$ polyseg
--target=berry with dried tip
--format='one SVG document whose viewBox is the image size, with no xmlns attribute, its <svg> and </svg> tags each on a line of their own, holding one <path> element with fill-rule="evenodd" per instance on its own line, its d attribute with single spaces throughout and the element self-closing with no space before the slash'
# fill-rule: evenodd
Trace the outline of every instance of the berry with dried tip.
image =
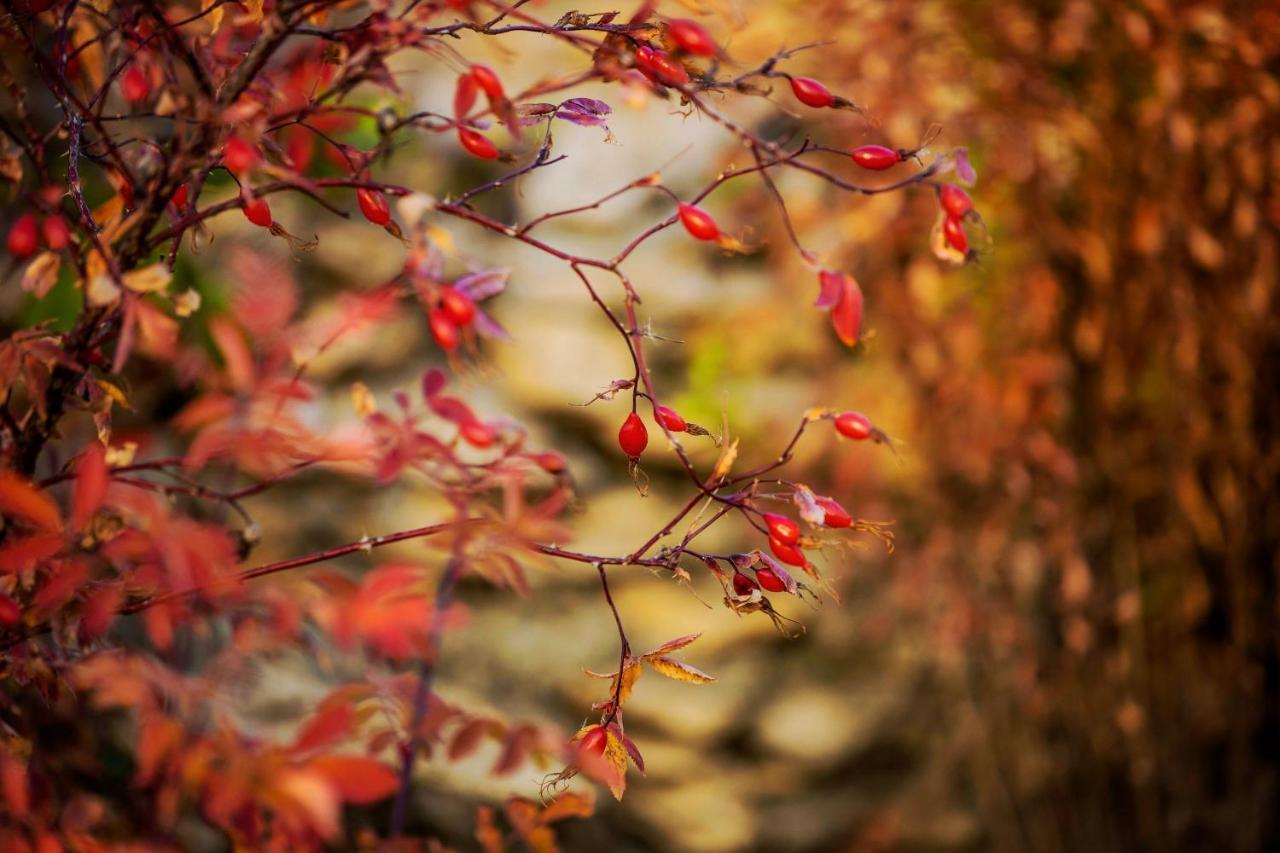
<svg viewBox="0 0 1280 853">
<path fill-rule="evenodd" d="M 715 240 L 720 236 L 720 231 L 716 222 L 707 212 L 696 206 L 681 203 L 678 210 L 679 219 L 689 234 L 698 240 L 709 241 Z"/>
<path fill-rule="evenodd" d="M 823 525 L 832 528 L 846 528 L 852 525 L 853 520 L 850 514 L 834 499 L 824 496 L 815 497 L 816 502 L 824 512 Z"/>
<path fill-rule="evenodd" d="M 756 569 L 756 579 L 761 587 L 768 591 L 777 593 L 787 591 L 787 583 L 771 568 L 766 566 L 761 568 Z"/>
<path fill-rule="evenodd" d="M 479 133 L 469 128 L 459 127 L 458 131 L 459 139 L 463 147 L 467 152 L 480 159 L 497 159 L 499 155 L 497 147 L 491 140 Z"/>
<path fill-rule="evenodd" d="M 26 213 L 19 217 L 11 227 L 7 237 L 7 247 L 9 252 L 15 259 L 23 260 L 35 254 L 38 249 L 39 241 L 37 221 L 34 214 Z"/>
<path fill-rule="evenodd" d="M 618 444 L 626 456 L 632 460 L 638 459 L 648 444 L 648 433 L 640 417 L 633 411 L 627 416 L 618 433 Z"/>
<path fill-rule="evenodd" d="M 471 66 L 471 76 L 479 87 L 492 100 L 501 100 L 505 97 L 502 85 L 495 72 L 487 66 L 477 64 Z"/>
<path fill-rule="evenodd" d="M 602 756 L 607 746 L 608 738 L 606 729 L 602 726 L 596 726 L 588 731 L 579 741 L 578 750 L 583 754 L 597 757 Z"/>
<path fill-rule="evenodd" d="M 223 163 L 228 170 L 237 176 L 243 176 L 252 170 L 260 162 L 261 154 L 257 147 L 237 136 L 233 136 L 225 143 L 223 153 Z"/>
<path fill-rule="evenodd" d="M 806 566 L 808 562 L 801 549 L 796 544 L 783 542 L 771 535 L 769 539 L 770 548 L 776 557 L 784 563 L 800 567 Z"/>
<path fill-rule="evenodd" d="M 770 536 L 786 544 L 794 544 L 799 538 L 801 532 L 798 524 L 792 519 L 784 515 L 773 513 L 764 513 L 763 518 L 769 530 Z"/>
<path fill-rule="evenodd" d="M 663 405 L 656 405 L 654 411 L 655 421 L 663 425 L 671 432 L 683 432 L 687 430 L 688 425 L 684 418 L 672 409 Z"/>
<path fill-rule="evenodd" d="M 637 48 L 635 57 L 636 67 L 648 77 L 656 82 L 667 85 L 680 86 L 690 83 L 688 73 L 680 63 L 665 52 L 642 45 Z"/>
<path fill-rule="evenodd" d="M 61 215 L 55 214 L 44 219 L 41 227 L 41 231 L 44 242 L 51 251 L 60 251 L 70 244 L 72 238 L 69 227 Z"/>
<path fill-rule="evenodd" d="M 709 57 L 715 56 L 718 52 L 718 47 L 706 29 L 696 22 L 688 19 L 669 20 L 667 33 L 675 47 L 683 52 L 694 56 Z"/>
<path fill-rule="evenodd" d="M 475 317 L 476 313 L 476 308 L 474 303 L 470 298 L 453 287 L 445 286 L 440 289 L 440 306 L 459 328 L 469 326 Z"/>
<path fill-rule="evenodd" d="M 121 92 L 127 101 L 131 103 L 138 103 L 146 100 L 150 94 L 150 84 L 146 74 L 141 68 L 134 64 L 124 71 L 121 77 Z"/>
<path fill-rule="evenodd" d="M 360 209 L 367 220 L 375 225 L 386 226 L 390 220 L 390 211 L 386 198 L 381 192 L 365 188 L 358 188 L 357 193 L 357 198 Z"/>
<path fill-rule="evenodd" d="M 840 434 L 848 438 L 856 440 L 864 440 L 872 436 L 874 428 L 869 419 L 863 414 L 856 412 L 845 412 L 838 415 L 835 420 L 835 427 Z"/>
<path fill-rule="evenodd" d="M 969 242 L 960 219 L 949 215 L 943 221 L 943 234 L 948 244 L 962 254 L 967 255 L 969 250 Z"/>
<path fill-rule="evenodd" d="M 790 82 L 793 93 L 800 102 L 810 107 L 819 108 L 831 107 L 836 101 L 835 95 L 822 83 L 815 79 L 807 77 L 791 77 Z"/>
<path fill-rule="evenodd" d="M 272 215 L 267 201 L 260 197 L 255 197 L 244 203 L 243 213 L 250 222 L 264 228 L 270 228 L 273 223 Z"/>
<path fill-rule="evenodd" d="M 899 151 L 880 145 L 866 145 L 855 149 L 851 153 L 852 158 L 856 164 L 864 168 L 874 170 L 885 170 L 902 161 L 902 156 Z"/>
<path fill-rule="evenodd" d="M 958 218 L 965 216 L 974 207 L 972 199 L 966 191 L 960 187 L 952 184 L 948 184 L 941 187 L 938 194 L 941 206 L 948 216 Z"/>
<path fill-rule="evenodd" d="M 434 307 L 428 310 L 428 325 L 433 337 L 444 352 L 453 352 L 460 343 L 461 333 L 458 326 L 452 318 L 443 308 Z"/>
<path fill-rule="evenodd" d="M 735 571 L 732 580 L 732 584 L 735 594 L 739 596 L 748 596 L 755 590 L 759 589 L 760 585 L 754 580 L 740 571 Z"/>
</svg>

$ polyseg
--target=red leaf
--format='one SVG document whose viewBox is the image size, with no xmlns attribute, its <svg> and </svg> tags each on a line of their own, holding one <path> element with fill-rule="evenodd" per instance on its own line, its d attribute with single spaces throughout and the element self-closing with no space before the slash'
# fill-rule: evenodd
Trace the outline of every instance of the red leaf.
<svg viewBox="0 0 1280 853">
<path fill-rule="evenodd" d="M 859 283 L 850 275 L 845 272 L 842 276 L 842 289 L 839 300 L 833 309 L 831 317 L 833 327 L 841 341 L 849 346 L 854 346 L 859 339 L 863 312 L 863 296 Z"/>
<path fill-rule="evenodd" d="M 101 505 L 107 488 L 108 476 L 104 450 L 100 444 L 94 443 L 87 448 L 78 461 L 76 468 L 76 479 L 72 497 L 71 526 L 78 530 L 84 527 Z"/>
<path fill-rule="evenodd" d="M 328 755 L 312 759 L 307 765 L 308 769 L 318 773 L 327 780 L 347 803 L 370 804 L 381 800 L 395 792 L 398 786 L 398 780 L 395 772 L 385 765 L 372 759 L 355 756 Z"/>
<path fill-rule="evenodd" d="M 58 530 L 61 525 L 60 513 L 57 506 L 50 497 L 23 478 L 9 471 L 0 471 L 0 512 L 12 518 L 20 519 L 43 530 Z"/>
<path fill-rule="evenodd" d="M 354 720 L 354 711 L 348 702 L 335 702 L 321 709 L 300 731 L 292 748 L 292 752 L 304 752 L 325 748 L 334 744 L 348 735 L 351 731 Z"/>
</svg>

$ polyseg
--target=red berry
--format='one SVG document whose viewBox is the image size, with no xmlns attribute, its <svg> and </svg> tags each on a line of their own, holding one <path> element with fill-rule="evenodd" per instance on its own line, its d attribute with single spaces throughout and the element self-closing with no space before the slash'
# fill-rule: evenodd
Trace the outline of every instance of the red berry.
<svg viewBox="0 0 1280 853">
<path fill-rule="evenodd" d="M 468 73 L 459 77 L 456 85 L 453 105 L 455 117 L 460 119 L 469 113 L 475 103 L 479 86 L 473 73 Z"/>
<path fill-rule="evenodd" d="M 619 430 L 618 439 L 619 446 L 629 459 L 637 460 L 647 446 L 648 438 L 647 430 L 639 416 L 635 412 L 631 412 L 627 417 Z"/>
<path fill-rule="evenodd" d="M 381 192 L 365 188 L 358 188 L 357 193 L 357 198 L 360 209 L 367 220 L 376 225 L 385 226 L 390 220 L 390 212 L 386 198 Z"/>
<path fill-rule="evenodd" d="M 873 170 L 885 170 L 902 161 L 901 154 L 897 151 L 881 145 L 865 145 L 853 150 L 851 155 L 855 163 L 861 167 Z"/>
<path fill-rule="evenodd" d="M 22 260 L 34 255 L 38 249 L 38 230 L 36 218 L 32 213 L 26 213 L 19 217 L 10 228 L 7 239 L 8 252 L 16 259 Z"/>
<path fill-rule="evenodd" d="M 948 184 L 942 186 L 939 191 L 940 204 L 947 215 L 957 218 L 962 217 L 973 209 L 973 201 L 967 192 L 959 186 Z"/>
<path fill-rule="evenodd" d="M 460 329 L 450 315 L 441 308 L 431 308 L 428 312 L 428 322 L 431 333 L 439 346 L 446 352 L 451 352 L 457 348 L 461 338 Z"/>
<path fill-rule="evenodd" d="M 176 189 L 171 198 L 171 202 L 177 209 L 182 210 L 186 208 L 189 194 L 189 190 L 188 185 L 184 183 Z"/>
<path fill-rule="evenodd" d="M 495 144 L 488 138 L 469 128 L 459 127 L 458 132 L 460 141 L 463 147 L 467 152 L 480 159 L 496 159 L 498 155 L 498 150 Z"/>
<path fill-rule="evenodd" d="M 488 426 L 477 420 L 471 420 L 464 423 L 460 429 L 461 436 L 470 445 L 477 448 L 485 448 L 491 446 L 497 438 L 496 432 Z"/>
<path fill-rule="evenodd" d="M 732 584 L 735 594 L 739 596 L 748 596 L 755 590 L 759 589 L 760 585 L 755 581 L 740 571 L 735 571 L 732 580 Z"/>
<path fill-rule="evenodd" d="M 121 78 L 121 91 L 126 100 L 132 103 L 136 103 L 146 100 L 150 93 L 150 83 L 144 71 L 135 64 L 126 69 Z"/>
<path fill-rule="evenodd" d="M 815 498 L 816 502 L 824 511 L 823 525 L 834 528 L 845 528 L 852 525 L 852 517 L 840 504 L 830 497 L 821 496 Z"/>
<path fill-rule="evenodd" d="M 792 519 L 783 515 L 772 513 L 764 513 L 763 518 L 769 530 L 771 536 L 786 544 L 794 544 L 799 538 L 801 532 L 798 524 Z"/>
<path fill-rule="evenodd" d="M 242 176 L 252 170 L 259 162 L 261 155 L 257 147 L 237 136 L 233 136 L 225 143 L 223 153 L 223 162 L 226 168 L 237 176 Z"/>
<path fill-rule="evenodd" d="M 581 753 L 594 756 L 602 756 L 607 746 L 608 738 L 606 730 L 603 726 L 596 726 L 588 731 L 579 741 L 578 748 Z"/>
<path fill-rule="evenodd" d="M 708 57 L 714 56 L 718 51 L 718 47 L 706 29 L 696 22 L 688 19 L 676 19 L 668 23 L 668 36 L 678 49 L 690 55 Z"/>
<path fill-rule="evenodd" d="M 559 474 L 565 471 L 567 466 L 566 461 L 563 455 L 554 451 L 544 451 L 533 456 L 532 459 L 541 469 L 550 474 Z"/>
<path fill-rule="evenodd" d="M 794 544 L 781 541 L 773 536 L 769 536 L 769 545 L 775 556 L 783 562 L 794 566 L 803 567 L 807 565 L 807 560 L 799 547 Z"/>
<path fill-rule="evenodd" d="M 812 78 L 804 77 L 790 77 L 791 87 L 796 98 L 802 103 L 808 106 L 818 108 L 824 108 L 832 106 L 835 102 L 835 95 L 821 82 Z"/>
<path fill-rule="evenodd" d="M 487 66 L 477 64 L 471 66 L 471 75 L 475 82 L 486 94 L 490 100 L 501 100 L 505 97 L 502 85 L 495 72 Z"/>
<path fill-rule="evenodd" d="M 689 76 L 682 64 L 663 51 L 644 46 L 639 46 L 636 52 L 636 66 L 649 78 L 666 85 L 681 86 L 689 83 Z"/>
<path fill-rule="evenodd" d="M 787 591 L 787 583 L 771 568 L 766 566 L 756 570 L 756 578 L 760 586 L 771 592 L 783 592 Z"/>
<path fill-rule="evenodd" d="M 455 324 L 461 328 L 470 325 L 476 314 L 476 308 L 474 303 L 469 297 L 452 287 L 446 286 L 441 288 L 440 295 L 440 306 Z"/>
<path fill-rule="evenodd" d="M 873 434 L 874 427 L 866 416 L 857 412 L 846 412 L 836 416 L 835 423 L 837 431 L 843 436 L 856 440 L 865 440 Z"/>
<path fill-rule="evenodd" d="M 657 405 L 654 411 L 655 421 L 666 427 L 670 432 L 683 432 L 687 430 L 688 425 L 684 418 L 671 408 L 663 405 Z"/>
<path fill-rule="evenodd" d="M 962 254 L 967 255 L 969 248 L 968 239 L 960 219 L 949 215 L 944 219 L 943 228 L 943 233 L 947 243 Z"/>
<path fill-rule="evenodd" d="M 720 234 L 718 226 L 713 218 L 701 208 L 691 205 L 681 203 L 678 212 L 680 220 L 690 235 L 699 240 L 708 241 L 716 240 Z"/>
<path fill-rule="evenodd" d="M 55 214 L 45 218 L 42 224 L 42 236 L 47 247 L 53 251 L 62 251 L 71 241 L 72 237 L 67 222 L 59 215 Z"/>
<path fill-rule="evenodd" d="M 273 223 L 272 215 L 267 201 L 260 197 L 255 197 L 244 204 L 243 211 L 247 219 L 252 223 L 261 227 L 270 228 Z"/>
</svg>

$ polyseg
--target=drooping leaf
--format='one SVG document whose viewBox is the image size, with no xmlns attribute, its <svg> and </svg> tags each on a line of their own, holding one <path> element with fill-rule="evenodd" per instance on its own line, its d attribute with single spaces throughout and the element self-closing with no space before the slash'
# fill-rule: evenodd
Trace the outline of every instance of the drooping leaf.
<svg viewBox="0 0 1280 853">
<path fill-rule="evenodd" d="M 688 646 L 701 637 L 701 633 L 697 633 L 677 638 L 666 642 L 642 656 L 647 659 L 653 657 L 666 655 L 672 652 Z"/>
<path fill-rule="evenodd" d="M 716 678 L 707 674 L 690 665 L 672 658 L 663 656 L 664 657 L 646 658 L 647 662 L 660 674 L 672 679 L 694 684 L 704 684 L 714 682 Z"/>
</svg>

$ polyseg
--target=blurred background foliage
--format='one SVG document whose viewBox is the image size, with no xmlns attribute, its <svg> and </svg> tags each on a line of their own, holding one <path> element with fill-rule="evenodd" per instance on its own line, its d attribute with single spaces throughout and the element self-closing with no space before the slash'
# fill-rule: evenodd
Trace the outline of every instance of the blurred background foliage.
<svg viewBox="0 0 1280 853">
<path fill-rule="evenodd" d="M 797 473 L 865 519 L 894 520 L 897 548 L 833 546 L 823 558 L 844 603 L 776 603 L 807 627 L 800 639 L 783 638 L 762 615 L 739 618 L 719 607 L 716 586 L 698 582 L 695 594 L 642 570 L 617 582 L 618 605 L 638 649 L 703 630 L 684 658 L 720 679 L 705 688 L 642 678 L 627 723 L 650 771 L 593 820 L 564 826 L 562 840 L 573 850 L 1262 850 L 1280 847 L 1280 638 L 1277 579 L 1280 544 L 1280 314 L 1277 303 L 1280 147 L 1280 9 L 1269 3 L 1101 2 L 1097 0 L 707 2 L 662 3 L 669 14 L 718 13 L 702 18 L 745 68 L 785 46 L 824 41 L 786 66 L 822 79 L 865 111 L 802 113 L 784 89 L 742 114 L 773 134 L 801 133 L 842 149 L 871 141 L 908 149 L 939 123 L 938 149 L 967 145 L 980 177 L 973 194 L 993 239 L 976 264 L 951 269 L 928 251 L 937 204 L 928 192 L 853 199 L 795 172 L 778 179 L 805 244 L 859 279 L 867 295 L 867 340 L 850 354 L 812 307 L 817 277 L 797 259 L 764 186 L 739 180 L 712 194 L 705 207 L 759 252 L 724 258 L 672 231 L 645 245 L 630 267 L 655 334 L 650 355 L 669 401 L 690 419 L 742 437 L 744 464 L 769 457 L 811 404 L 863 410 L 900 442 L 897 455 L 815 434 L 804 442 Z M 583 551 L 624 552 L 658 528 L 686 493 L 673 458 L 654 443 L 645 457 L 654 492 L 637 497 L 612 444 L 623 403 L 573 407 L 630 370 L 627 355 L 567 269 L 538 253 L 447 223 L 461 256 L 513 269 L 510 289 L 490 306 L 515 338 L 466 367 L 463 391 L 489 417 L 510 413 L 534 425 L 534 441 L 568 451 L 583 501 L 569 519 Z M 609 670 L 617 637 L 591 571 L 547 565 L 527 598 L 474 581 L 463 588 L 470 624 L 447 639 L 439 689 L 445 700 L 573 730 L 601 691 L 579 669 Z M 654 168 L 687 193 L 742 156 L 715 126 L 679 115 L 672 103 L 625 101 L 619 88 L 585 87 L 614 106 L 611 145 L 594 128 L 557 128 L 557 149 L 569 158 L 478 204 L 512 221 L 582 202 Z M 401 249 L 374 228 L 282 200 L 276 217 L 297 234 L 319 231 L 320 247 L 294 264 L 281 244 L 231 217 L 212 226 L 219 238 L 183 260 L 175 287 L 196 286 L 215 313 L 228 287 L 267 288 L 296 279 L 309 311 L 327 311 L 341 289 L 378 286 L 401 268 Z M 255 557 L 264 561 L 438 518 L 436 498 L 407 486 L 364 490 L 317 472 L 251 504 L 266 536 Z M 352 420 L 351 383 L 365 381 L 383 404 L 439 359 L 420 317 L 407 312 L 389 328 L 343 340 L 308 375 L 330 390 L 311 414 L 318 422 Z M 538 789 L 537 769 L 494 780 L 485 751 L 463 762 L 429 761 L 417 821 L 451 843 L 469 847 L 476 804 Z M 238 708 L 264 725 L 293 720 L 342 673 L 327 661 L 264 661 Z M 598 211 L 545 225 L 547 241 L 604 257 L 669 208 L 663 198 L 630 194 Z M 408 148 L 381 166 L 389 179 L 442 196 L 491 176 L 443 143 Z M 545 39 L 511 36 L 495 49 L 468 37 L 457 44 L 469 58 L 490 61 L 512 89 L 576 58 Z M 141 367 L 130 378 L 138 424 L 176 412 L 185 396 Z M 4 295 L 4 317 L 56 318 L 77 296 L 62 287 L 38 306 Z M 411 101 L 447 104 L 453 78 L 424 60 Z M 749 529 L 722 525 L 707 548 L 758 547 Z M 534 4 L 548 21 L 571 4 Z M 716 453 L 709 443 L 690 445 L 705 465 Z M 398 552 L 421 560 L 422 544 Z"/>
</svg>

